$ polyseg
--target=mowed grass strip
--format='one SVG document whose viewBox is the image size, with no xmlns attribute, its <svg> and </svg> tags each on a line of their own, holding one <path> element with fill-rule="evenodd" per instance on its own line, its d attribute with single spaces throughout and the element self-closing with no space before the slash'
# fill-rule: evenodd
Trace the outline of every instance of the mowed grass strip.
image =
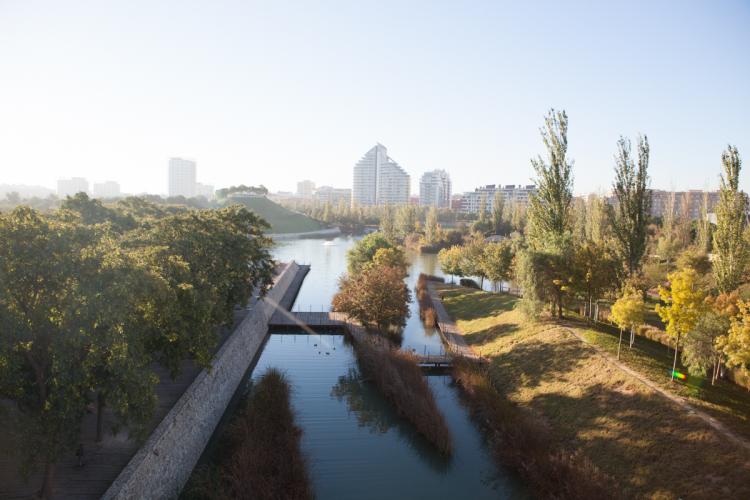
<svg viewBox="0 0 750 500">
<path fill-rule="evenodd" d="M 582 453 L 606 474 L 615 478 L 625 496 L 659 498 L 750 498 L 750 456 L 745 450 L 730 442 L 699 419 L 685 413 L 681 408 L 614 366 L 594 349 L 555 323 L 529 323 L 513 308 L 517 299 L 511 295 L 489 293 L 471 289 L 443 287 L 441 293 L 448 312 L 453 315 L 470 344 L 491 359 L 489 371 L 494 387 L 510 401 L 529 409 L 550 426 L 551 435 L 558 445 L 572 453 Z M 662 355 L 666 356 L 666 348 L 662 346 Z"/>
</svg>

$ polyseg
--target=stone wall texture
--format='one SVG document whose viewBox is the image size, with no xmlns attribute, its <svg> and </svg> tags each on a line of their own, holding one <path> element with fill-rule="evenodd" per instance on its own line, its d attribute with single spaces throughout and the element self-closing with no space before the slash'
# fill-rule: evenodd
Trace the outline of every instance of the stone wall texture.
<svg viewBox="0 0 750 500">
<path fill-rule="evenodd" d="M 211 370 L 203 370 L 196 378 L 101 498 L 108 499 L 153 499 L 176 498 L 184 486 L 247 370 L 261 347 L 268 331 L 268 322 L 275 309 L 271 302 L 280 303 L 299 272 L 303 272 L 297 264 L 293 262 L 286 265 L 267 294 L 268 298 L 258 302 L 217 352 L 212 362 Z"/>
</svg>

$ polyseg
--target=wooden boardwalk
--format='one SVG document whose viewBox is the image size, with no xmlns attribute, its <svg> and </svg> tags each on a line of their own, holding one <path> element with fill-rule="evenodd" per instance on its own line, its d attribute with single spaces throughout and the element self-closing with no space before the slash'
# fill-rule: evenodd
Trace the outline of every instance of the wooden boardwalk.
<svg viewBox="0 0 750 500">
<path fill-rule="evenodd" d="M 340 333 L 344 331 L 348 332 L 356 342 L 369 342 L 381 340 L 384 348 L 390 348 L 386 340 L 367 333 L 363 327 L 349 317 L 346 313 L 326 311 L 320 312 L 292 312 L 284 310 L 277 310 L 269 322 L 269 328 L 280 328 L 299 327 L 309 333 Z M 411 353 L 416 359 L 418 365 L 425 368 L 446 368 L 452 366 L 453 356 L 447 352 L 443 354 L 425 354 Z"/>
<path fill-rule="evenodd" d="M 454 321 L 447 312 L 437 290 L 435 288 L 435 283 L 427 280 L 427 289 L 438 319 L 437 325 L 449 352 L 456 356 L 460 356 L 464 358 L 476 361 L 482 361 L 481 356 L 474 352 L 468 344 Z"/>
</svg>

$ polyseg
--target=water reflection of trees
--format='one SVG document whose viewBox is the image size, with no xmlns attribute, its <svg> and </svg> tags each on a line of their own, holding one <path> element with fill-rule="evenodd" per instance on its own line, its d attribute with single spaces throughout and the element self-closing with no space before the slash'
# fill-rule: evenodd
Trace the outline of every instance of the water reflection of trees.
<svg viewBox="0 0 750 500">
<path fill-rule="evenodd" d="M 355 369 L 350 369 L 346 375 L 339 377 L 338 382 L 332 389 L 331 394 L 340 401 L 345 401 L 349 411 L 355 414 L 359 426 L 368 428 L 371 433 L 386 433 L 392 429 L 396 430 L 400 440 L 406 442 L 410 448 L 415 450 L 419 457 L 439 473 L 445 473 L 450 463 L 450 457 L 445 457 L 436 451 L 433 446 L 417 433 L 409 422 L 399 417 L 388 403 L 377 390 L 372 383 L 363 378 L 361 374 Z"/>
</svg>

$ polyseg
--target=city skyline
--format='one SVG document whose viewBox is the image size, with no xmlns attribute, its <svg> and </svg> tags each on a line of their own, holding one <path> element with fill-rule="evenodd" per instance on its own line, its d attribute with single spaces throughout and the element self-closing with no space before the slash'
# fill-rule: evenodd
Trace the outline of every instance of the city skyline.
<svg viewBox="0 0 750 500">
<path fill-rule="evenodd" d="M 454 172 L 454 192 L 466 191 L 487 182 L 528 184 L 533 176 L 529 159 L 544 151 L 538 130 L 549 107 L 565 109 L 570 117 L 570 157 L 575 160 L 575 193 L 605 190 L 611 185 L 616 141 L 621 134 L 634 139 L 640 131 L 650 136 L 652 187 L 662 189 L 717 188 L 721 153 L 729 142 L 747 156 L 750 140 L 744 114 L 750 107 L 750 65 L 747 61 L 749 5 L 730 1 L 715 5 L 675 2 L 610 5 L 557 4 L 533 5 L 477 3 L 470 9 L 437 3 L 325 6 L 302 10 L 281 2 L 260 9 L 257 5 L 185 6 L 166 3 L 158 8 L 139 2 L 123 5 L 48 3 L 46 8 L 11 1 L 0 4 L 0 53 L 6 70 L 0 86 L 1 183 L 54 186 L 57 178 L 115 179 L 125 192 L 166 192 L 162 171 L 166 158 L 183 155 L 200 159 L 210 185 L 263 184 L 274 190 L 291 190 L 313 170 L 320 185 L 340 185 L 353 160 L 375 141 L 388 144 L 412 175 L 412 193 L 422 173 L 436 168 Z M 383 27 L 383 36 L 373 39 L 351 36 L 363 16 Z M 564 41 L 549 35 L 566 26 Z M 372 71 L 372 61 L 378 61 L 383 71 Z M 750 191 L 750 181 L 742 179 L 742 188 Z"/>
</svg>

